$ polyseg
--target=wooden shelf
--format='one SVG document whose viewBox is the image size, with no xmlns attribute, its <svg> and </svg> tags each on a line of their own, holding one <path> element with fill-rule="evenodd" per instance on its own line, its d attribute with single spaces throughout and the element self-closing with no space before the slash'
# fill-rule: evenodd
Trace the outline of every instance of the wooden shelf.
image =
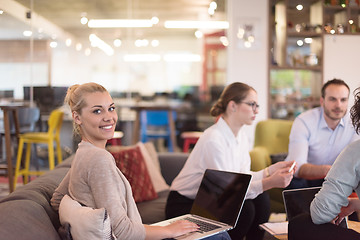
<svg viewBox="0 0 360 240">
<path fill-rule="evenodd" d="M 297 67 L 291 66 L 282 66 L 272 65 L 271 68 L 271 70 L 303 70 L 316 71 L 321 72 L 322 70 L 322 66 L 316 65 L 318 66 L 295 66 Z"/>
<path fill-rule="evenodd" d="M 292 31 L 288 31 L 287 35 L 289 36 L 287 37 L 305 37 L 320 38 L 322 37 L 322 33 L 315 32 L 311 31 L 304 31 L 300 32 Z"/>
</svg>

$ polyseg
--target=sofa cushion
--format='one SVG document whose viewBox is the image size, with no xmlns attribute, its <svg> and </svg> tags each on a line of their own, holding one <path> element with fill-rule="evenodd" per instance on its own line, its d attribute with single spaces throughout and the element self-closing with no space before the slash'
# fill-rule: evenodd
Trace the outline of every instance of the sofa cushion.
<svg viewBox="0 0 360 240">
<path fill-rule="evenodd" d="M 144 145 L 146 149 L 150 156 L 153 163 L 160 173 L 161 170 L 157 152 L 153 142 L 147 142 L 145 143 L 144 144 Z"/>
<path fill-rule="evenodd" d="M 0 203 L 0 221 L 1 225 L 0 230 L 0 238 L 8 240 L 32 239 L 41 240 L 60 240 L 57 230 L 53 225 L 48 216 L 47 213 L 41 205 L 36 202 L 29 200 L 14 200 Z"/>
<path fill-rule="evenodd" d="M 0 203 L 16 200 L 31 200 L 41 205 L 48 215 L 54 226 L 58 228 L 60 225 L 57 211 L 54 211 L 50 204 L 50 200 L 54 191 L 57 187 L 69 169 L 67 168 L 58 168 L 46 173 L 40 177 L 23 186 L 17 187 L 15 191 L 7 197 L 1 200 Z"/>
<path fill-rule="evenodd" d="M 154 188 L 143 157 L 139 145 L 138 146 L 125 148 L 120 151 L 111 151 L 111 153 L 114 157 L 116 165 L 128 180 L 132 188 L 133 196 L 136 203 L 144 201 L 152 200 L 157 198 L 157 194 Z"/>
<path fill-rule="evenodd" d="M 167 199 L 169 193 L 169 189 L 158 193 L 158 198 L 154 200 L 150 201 L 146 201 L 139 203 L 137 203 L 137 207 L 141 216 L 143 224 L 151 224 L 165 220 L 165 207 Z"/>
<path fill-rule="evenodd" d="M 272 164 L 276 163 L 280 161 L 284 161 L 286 158 L 288 154 L 289 153 L 279 153 L 275 154 L 270 154 L 271 162 Z"/>
<path fill-rule="evenodd" d="M 139 142 L 135 145 L 129 146 L 108 146 L 107 149 L 109 152 L 113 153 L 135 148 L 137 146 L 139 147 L 143 158 L 146 164 L 147 169 L 151 179 L 151 181 L 156 192 L 158 193 L 169 189 L 169 185 L 166 182 L 161 173 L 159 159 L 154 147 L 152 142 L 142 143 L 143 142 Z M 155 155 L 153 151 L 153 150 L 155 151 Z M 151 150 L 153 147 L 154 149 L 152 150 Z"/>
<path fill-rule="evenodd" d="M 157 162 L 158 166 L 155 165 L 153 160 L 144 144 L 140 142 L 136 144 L 136 146 L 139 146 L 141 152 L 147 167 L 152 183 L 156 192 L 158 193 L 169 189 L 169 186 L 165 181 L 162 175 L 161 175 L 159 159 Z M 157 155 L 156 158 L 158 158 Z"/>
<path fill-rule="evenodd" d="M 183 167 L 190 153 L 178 152 L 173 153 L 169 152 L 162 152 L 158 154 L 159 158 L 159 162 L 161 167 L 161 172 L 167 184 L 170 185 L 175 177 L 177 176 Z"/>
<path fill-rule="evenodd" d="M 66 195 L 62 198 L 59 208 L 60 221 L 63 226 L 67 223 L 71 224 L 69 229 L 74 240 L 81 239 L 93 240 L 100 239 L 104 240 L 107 239 L 113 239 L 112 236 L 110 218 L 106 212 L 105 208 L 98 209 L 94 209 L 89 207 L 81 206 L 81 204 L 74 200 L 70 196 Z"/>
</svg>

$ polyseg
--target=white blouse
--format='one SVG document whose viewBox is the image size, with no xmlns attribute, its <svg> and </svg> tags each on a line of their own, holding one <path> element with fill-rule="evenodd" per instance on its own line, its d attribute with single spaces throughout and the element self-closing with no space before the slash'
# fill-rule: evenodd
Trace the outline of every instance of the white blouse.
<svg viewBox="0 0 360 240">
<path fill-rule="evenodd" d="M 223 118 L 219 118 L 218 122 L 206 130 L 204 132 L 199 139 L 186 162 L 182 170 L 174 180 L 171 186 L 171 190 L 177 191 L 181 194 L 191 199 L 195 199 L 201 180 L 206 169 L 213 169 L 251 174 L 253 176 L 246 199 L 253 199 L 263 192 L 262 180 L 263 176 L 263 170 L 256 172 L 250 171 L 251 160 L 249 153 L 249 142 L 242 128 L 235 137 L 233 133 Z"/>
</svg>

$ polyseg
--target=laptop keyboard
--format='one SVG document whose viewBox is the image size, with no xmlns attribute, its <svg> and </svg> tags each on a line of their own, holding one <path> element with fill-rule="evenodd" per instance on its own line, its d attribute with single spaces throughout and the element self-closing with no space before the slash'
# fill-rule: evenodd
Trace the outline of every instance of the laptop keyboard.
<svg viewBox="0 0 360 240">
<path fill-rule="evenodd" d="M 196 224 L 199 226 L 199 230 L 197 231 L 206 232 L 211 231 L 215 229 L 220 228 L 220 226 L 214 224 L 208 223 L 210 222 L 205 222 L 201 220 L 189 217 L 185 217 L 184 220 L 187 220 Z"/>
</svg>

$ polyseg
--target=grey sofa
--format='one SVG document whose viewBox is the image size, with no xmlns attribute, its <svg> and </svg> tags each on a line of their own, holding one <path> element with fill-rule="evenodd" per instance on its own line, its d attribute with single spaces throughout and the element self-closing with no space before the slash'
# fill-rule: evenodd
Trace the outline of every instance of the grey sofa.
<svg viewBox="0 0 360 240">
<path fill-rule="evenodd" d="M 51 208 L 50 200 L 55 189 L 69 170 L 73 156 L 70 156 L 53 170 L 48 172 L 35 180 L 24 186 L 19 187 L 12 193 L 0 201 L 0 240 L 17 240 L 28 239 L 45 240 L 60 239 L 57 230 L 60 226 L 58 213 Z M 151 201 L 143 202 L 138 204 L 138 208 L 144 223 L 151 224 L 165 219 L 164 209 L 168 193 L 168 190 L 158 194 L 159 198 Z M 182 168 L 188 156 L 186 153 L 159 153 L 159 158 L 162 174 L 167 183 L 170 184 L 174 178 Z"/>
</svg>

